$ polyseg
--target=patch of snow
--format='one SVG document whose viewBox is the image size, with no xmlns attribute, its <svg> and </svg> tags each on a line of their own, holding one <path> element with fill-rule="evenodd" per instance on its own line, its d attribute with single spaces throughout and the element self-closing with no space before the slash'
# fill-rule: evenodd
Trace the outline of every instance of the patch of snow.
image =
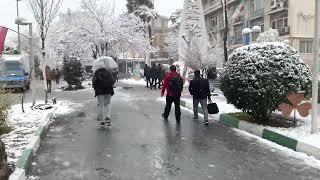
<svg viewBox="0 0 320 180">
<path fill-rule="evenodd" d="M 124 80 L 119 80 L 119 82 L 129 85 L 144 85 L 145 86 L 146 85 L 146 81 L 143 79 L 138 80 L 130 79 L 122 79 Z"/>
<path fill-rule="evenodd" d="M 60 104 L 54 105 L 52 109 L 43 110 L 35 109 L 31 109 L 31 103 L 26 103 L 24 107 L 25 107 L 25 113 L 22 113 L 21 106 L 20 104 L 16 105 L 13 105 L 9 111 L 7 123 L 13 130 L 10 133 L 2 135 L 1 138 L 6 145 L 6 149 L 8 156 L 8 162 L 11 164 L 15 164 L 18 159 L 21 155 L 24 150 L 28 145 L 35 132 L 37 131 L 41 124 L 45 121 L 45 117 L 54 110 L 55 107 L 58 107 L 57 111 L 61 113 L 65 113 L 71 111 L 70 106 L 69 108 L 69 103 L 65 102 Z"/>
</svg>

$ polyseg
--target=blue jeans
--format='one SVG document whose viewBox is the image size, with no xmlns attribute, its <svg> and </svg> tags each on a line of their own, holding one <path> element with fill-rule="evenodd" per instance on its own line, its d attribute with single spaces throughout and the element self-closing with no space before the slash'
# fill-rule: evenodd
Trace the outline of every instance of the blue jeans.
<svg viewBox="0 0 320 180">
<path fill-rule="evenodd" d="M 103 120 L 107 119 L 105 118 L 110 118 L 111 116 L 111 97 L 113 97 L 109 94 L 105 94 L 107 95 L 98 95 L 97 98 L 100 112 L 100 116 L 101 115 Z"/>
</svg>

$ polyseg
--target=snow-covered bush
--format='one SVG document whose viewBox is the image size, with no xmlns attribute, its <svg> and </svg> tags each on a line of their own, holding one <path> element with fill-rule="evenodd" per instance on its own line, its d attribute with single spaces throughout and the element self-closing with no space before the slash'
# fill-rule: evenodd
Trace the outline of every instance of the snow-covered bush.
<svg viewBox="0 0 320 180">
<path fill-rule="evenodd" d="M 7 116 L 8 109 L 9 107 L 8 108 L 7 97 L 9 95 L 5 94 L 1 89 L 0 92 L 0 130 L 1 128 L 1 127 L 5 124 Z"/>
<path fill-rule="evenodd" d="M 296 50 L 282 43 L 274 42 L 272 43 L 264 43 L 254 44 L 236 49 L 230 56 L 221 78 L 221 88 L 229 103 L 233 104 L 239 109 L 247 113 L 258 121 L 268 120 L 269 115 L 278 108 L 278 105 L 286 101 L 286 96 L 291 92 L 304 91 L 307 98 L 311 97 L 311 88 L 312 84 L 311 79 L 311 70 L 303 61 Z"/>
<path fill-rule="evenodd" d="M 281 40 L 281 38 L 279 36 L 278 30 L 274 29 L 270 29 L 267 31 L 263 32 L 258 36 L 257 41 L 258 43 L 265 42 L 280 42 Z"/>
<path fill-rule="evenodd" d="M 83 79 L 84 74 L 84 70 L 80 61 L 76 57 L 68 56 L 64 56 L 63 67 L 63 73 L 64 79 L 68 84 L 68 88 L 71 88 L 72 85 L 76 85 L 75 89 L 81 89 L 82 87 L 82 85 L 81 85 L 84 78 Z"/>
</svg>

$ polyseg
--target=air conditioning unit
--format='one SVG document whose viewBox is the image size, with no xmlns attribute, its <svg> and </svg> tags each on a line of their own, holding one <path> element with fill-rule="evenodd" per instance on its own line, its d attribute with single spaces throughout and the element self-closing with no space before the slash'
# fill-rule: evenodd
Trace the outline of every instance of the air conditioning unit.
<svg viewBox="0 0 320 180">
<path fill-rule="evenodd" d="M 280 29 L 280 34 L 285 35 L 285 34 L 289 34 L 290 30 L 290 28 L 288 27 L 284 27 Z"/>
</svg>

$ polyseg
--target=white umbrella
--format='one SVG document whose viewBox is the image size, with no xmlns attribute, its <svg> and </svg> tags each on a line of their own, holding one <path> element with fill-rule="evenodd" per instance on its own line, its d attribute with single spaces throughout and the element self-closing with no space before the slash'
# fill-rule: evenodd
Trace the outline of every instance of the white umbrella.
<svg viewBox="0 0 320 180">
<path fill-rule="evenodd" d="M 113 58 L 109 57 L 103 57 L 96 59 L 94 62 L 92 69 L 94 72 L 99 69 L 102 68 L 104 68 L 108 70 L 118 70 L 119 68 L 118 64 L 117 64 Z"/>
</svg>

